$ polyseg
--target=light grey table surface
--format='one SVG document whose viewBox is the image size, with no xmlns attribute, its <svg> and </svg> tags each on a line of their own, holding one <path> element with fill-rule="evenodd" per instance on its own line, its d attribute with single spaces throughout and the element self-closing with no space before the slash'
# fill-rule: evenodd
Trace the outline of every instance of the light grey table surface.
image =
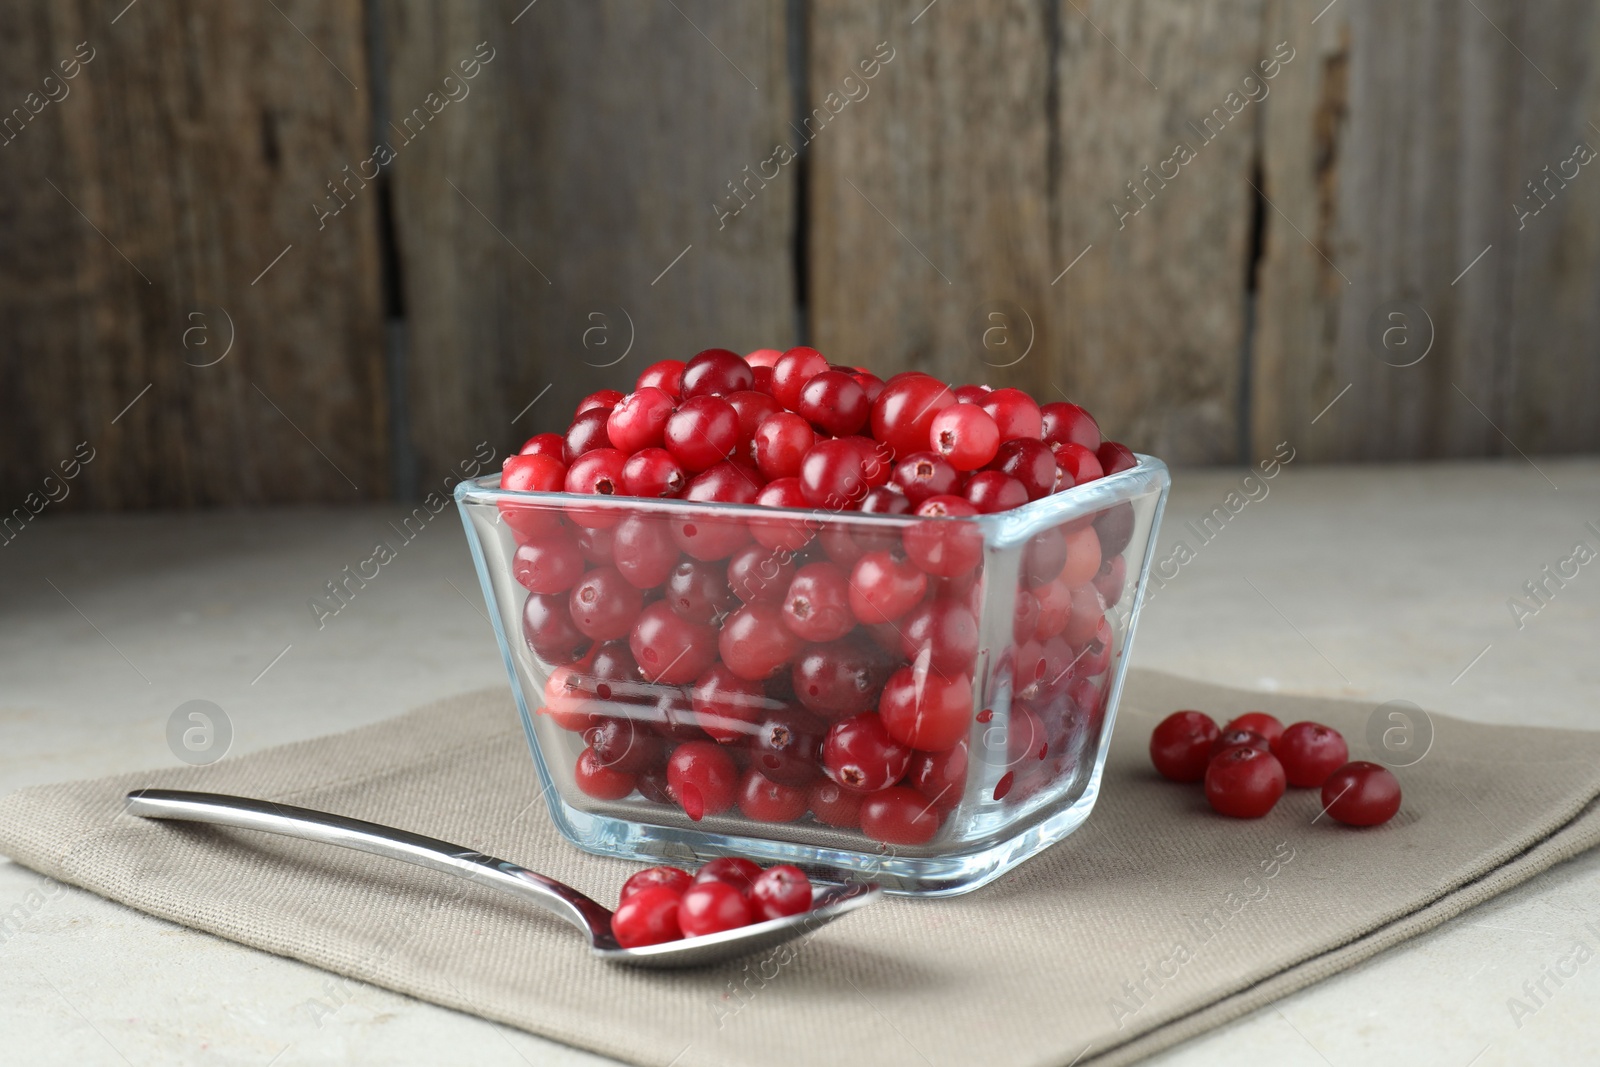
<svg viewBox="0 0 1600 1067">
<path fill-rule="evenodd" d="M 42 518 L 0 551 L 0 789 L 174 763 L 164 735 L 169 713 L 191 698 L 215 701 L 233 722 L 235 754 L 374 722 L 436 697 L 505 681 L 458 522 L 447 513 L 409 544 L 351 604 L 319 631 L 306 602 L 346 564 L 364 559 L 402 508 Z M 1179 471 L 1160 543 L 1163 556 L 1183 537 L 1196 554 L 1154 598 L 1141 622 L 1133 662 L 1232 685 L 1396 700 L 1484 721 L 1600 729 L 1600 562 L 1584 567 L 1520 626 L 1508 603 L 1582 542 L 1599 549 L 1600 461 L 1538 459 L 1496 463 L 1320 469 L 1292 464 L 1203 547 L 1187 524 L 1221 504 L 1244 471 Z M 610 1061 L 147 917 L 78 890 L 62 889 L 0 937 L 0 1063 L 296 1065 L 354 1062 L 578 1065 Z M 1477 1064 L 1593 1062 L 1600 1020 L 1600 855 L 1573 861 L 1407 945 L 1159 1057 L 1160 1064 Z M 1519 1019 L 1508 1006 L 1581 940 L 1594 955 Z M 0 860 L 0 917 L 11 911 L 41 879 Z M 310 1011 L 313 999 L 339 1006 L 332 1015 Z"/>
</svg>

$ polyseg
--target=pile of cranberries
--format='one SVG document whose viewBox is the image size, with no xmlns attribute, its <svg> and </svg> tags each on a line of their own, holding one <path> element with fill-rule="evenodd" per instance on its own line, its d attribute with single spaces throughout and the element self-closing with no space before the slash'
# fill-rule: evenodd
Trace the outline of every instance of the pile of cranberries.
<svg viewBox="0 0 1600 1067">
<path fill-rule="evenodd" d="M 708 862 L 693 876 L 678 867 L 656 866 L 636 873 L 625 882 L 610 927 L 621 947 L 634 948 L 711 934 L 760 922 L 803 913 L 811 909 L 813 892 L 805 873 L 790 865 L 779 865 L 764 870 L 750 859 L 727 857 Z"/>
<path fill-rule="evenodd" d="M 1385 766 L 1363 761 L 1348 762 L 1348 744 L 1335 729 L 1313 722 L 1298 722 L 1287 727 L 1265 712 L 1249 712 L 1234 719 L 1221 729 L 1211 717 L 1199 711 L 1185 710 L 1171 714 L 1154 729 L 1150 743 L 1151 760 L 1160 774 L 1175 782 L 1204 782 L 1205 795 L 1213 809 L 1226 816 L 1257 819 L 1268 813 L 1289 787 L 1321 788 L 1324 811 L 1335 820 L 1353 826 L 1373 826 L 1385 822 L 1398 812 L 1402 797 L 1398 780 Z"/>
<path fill-rule="evenodd" d="M 1136 466 L 1126 446 L 1104 440 L 1088 411 L 1069 403 L 1038 404 L 1021 390 L 949 385 L 916 371 L 882 380 L 860 369 L 832 365 L 812 347 L 738 353 L 718 348 L 646 367 L 631 394 L 607 389 L 584 398 L 565 434 L 535 435 L 503 467 L 502 488 L 596 497 L 596 504 L 501 502 L 499 514 L 516 539 L 512 575 L 526 590 L 522 636 L 549 671 L 543 713 L 584 741 L 572 771 L 578 789 L 603 802 L 634 797 L 679 808 L 693 820 L 726 813 L 773 824 L 806 819 L 892 845 L 929 842 L 965 793 L 978 668 L 985 543 L 971 516 L 1003 511 Z M 996 801 L 1073 772 L 1074 754 L 1099 727 L 1114 636 L 1105 611 L 1123 596 L 1134 511 L 1123 503 L 1035 536 L 1022 555 L 1010 642 L 985 651 L 989 668 L 1010 673 L 1010 717 L 995 736 L 1007 771 L 993 793 Z M 768 506 L 783 513 L 600 505 L 600 497 Z"/>
</svg>

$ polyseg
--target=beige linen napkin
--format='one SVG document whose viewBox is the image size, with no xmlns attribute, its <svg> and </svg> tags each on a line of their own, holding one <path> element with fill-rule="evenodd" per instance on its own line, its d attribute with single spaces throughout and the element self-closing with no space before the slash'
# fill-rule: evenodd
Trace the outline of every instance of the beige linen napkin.
<svg viewBox="0 0 1600 1067">
<path fill-rule="evenodd" d="M 1385 827 L 1357 832 L 1320 817 L 1315 791 L 1292 791 L 1267 818 L 1243 823 L 1211 815 L 1198 788 L 1160 781 L 1144 753 L 1151 726 L 1173 708 L 1200 707 L 1220 718 L 1253 708 L 1339 727 L 1360 759 L 1372 705 L 1231 690 L 1147 672 L 1131 675 L 1098 808 L 1076 834 L 987 888 L 949 900 L 888 899 L 763 958 L 696 972 L 631 971 L 594 962 L 575 930 L 509 897 L 390 861 L 259 833 L 139 820 L 122 812 L 121 796 L 135 786 L 193 788 L 270 798 L 382 822 L 472 846 L 543 871 L 610 904 L 631 865 L 578 853 L 550 827 L 510 697 L 502 690 L 464 694 L 370 727 L 196 768 L 171 769 L 28 789 L 0 800 L 0 851 L 45 874 L 185 925 L 632 1062 L 656 1065 L 1048 1065 L 1125 1063 L 1246 1013 L 1433 926 L 1600 841 L 1600 734 L 1484 726 L 1435 715 L 1432 750 L 1399 773 L 1406 794 L 1401 813 Z"/>
</svg>

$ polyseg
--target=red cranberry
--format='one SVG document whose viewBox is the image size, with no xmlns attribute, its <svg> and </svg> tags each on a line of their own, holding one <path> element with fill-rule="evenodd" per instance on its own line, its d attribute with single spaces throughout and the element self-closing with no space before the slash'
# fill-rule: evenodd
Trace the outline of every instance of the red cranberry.
<svg viewBox="0 0 1600 1067">
<path fill-rule="evenodd" d="M 1058 471 L 1054 457 L 1049 447 L 1039 440 L 1023 438 L 1004 442 L 990 465 L 990 469 L 998 470 L 1019 480 L 1027 491 L 1030 500 L 1036 500 L 1055 492 Z"/>
<path fill-rule="evenodd" d="M 628 458 L 623 468 L 623 487 L 626 495 L 647 498 L 670 498 L 679 496 L 688 484 L 687 474 L 676 460 L 664 448 L 650 447 L 637 452 Z"/>
<path fill-rule="evenodd" d="M 794 552 L 804 547 L 812 538 L 816 524 L 807 519 L 765 519 L 751 518 L 749 528 L 756 541 L 770 549 Z M 757 497 L 757 504 L 769 508 L 804 509 L 808 506 L 797 478 L 787 477 L 769 482 Z"/>
<path fill-rule="evenodd" d="M 972 692 L 970 680 L 964 673 L 946 677 L 932 671 L 905 667 L 895 673 L 886 684 L 879 705 L 879 715 L 890 736 L 910 748 L 935 752 L 949 749 L 966 736 L 972 713 Z"/>
<path fill-rule="evenodd" d="M 624 494 L 623 473 L 627 458 L 620 450 L 600 447 L 581 456 L 568 468 L 565 487 L 568 494 L 617 496 Z M 619 509 L 608 509 L 569 507 L 568 515 L 576 524 L 592 529 L 609 529 L 622 519 L 626 513 Z"/>
<path fill-rule="evenodd" d="M 705 395 L 724 395 L 738 391 L 751 389 L 754 379 L 750 366 L 741 356 L 727 349 L 714 349 L 703 350 L 685 365 L 680 382 L 680 396 L 685 399 Z"/>
<path fill-rule="evenodd" d="M 1393 817 L 1398 812 L 1401 802 L 1401 790 L 1397 779 L 1387 768 L 1370 762 L 1356 761 L 1347 764 L 1331 774 L 1322 786 L 1322 799 L 1325 811 L 1334 819 L 1348 825 L 1361 827 L 1378 825 Z"/>
<path fill-rule="evenodd" d="M 871 643 L 847 637 L 831 643 L 806 646 L 795 662 L 790 676 L 796 697 L 804 706 L 829 718 L 842 718 L 876 708 L 884 683 L 891 672 L 885 654 Z"/>
<path fill-rule="evenodd" d="M 529 594 L 523 613 L 523 633 L 530 648 L 540 659 L 557 664 L 576 662 L 590 647 L 590 639 L 580 632 L 573 623 L 567 607 L 568 597 L 564 594 Z"/>
<path fill-rule="evenodd" d="M 862 794 L 847 790 L 831 780 L 824 778 L 812 783 L 808 791 L 808 805 L 812 814 L 818 822 L 831 827 L 854 830 L 859 828 L 859 813 L 863 798 Z"/>
<path fill-rule="evenodd" d="M 1020 643 L 1032 639 L 1035 635 L 1038 625 L 1041 611 L 1038 597 L 1024 589 L 1018 589 L 1013 609 L 1013 641 Z"/>
<path fill-rule="evenodd" d="M 587 572 L 570 593 L 569 608 L 574 624 L 580 632 L 597 641 L 605 641 L 626 637 L 644 605 L 641 592 L 624 578 L 615 567 L 601 567 Z"/>
<path fill-rule="evenodd" d="M 942 597 L 926 601 L 914 608 L 899 625 L 900 649 L 909 661 L 915 662 L 926 653 L 929 668 L 937 674 L 951 676 L 971 672 L 978 651 L 979 635 L 977 618 L 966 606 L 957 600 Z M 1019 592 L 1019 599 L 1028 594 Z"/>
<path fill-rule="evenodd" d="M 544 711 L 561 729 L 580 734 L 594 725 L 595 721 L 592 683 L 570 666 L 559 666 L 552 671 L 544 687 Z"/>
<path fill-rule="evenodd" d="M 976 514 L 974 506 L 962 498 L 951 496 L 937 496 L 924 501 L 915 513 L 927 520 L 910 526 L 904 531 L 903 539 L 906 555 L 924 572 L 942 577 L 957 577 L 975 569 L 983 559 L 983 534 L 976 525 L 961 520 Z"/>
<path fill-rule="evenodd" d="M 1286 778 L 1282 767 L 1270 752 L 1246 745 L 1240 745 L 1225 750 L 1212 759 L 1205 774 L 1205 795 L 1212 808 L 1221 814 L 1237 818 L 1259 818 L 1268 813 L 1285 791 Z"/>
<path fill-rule="evenodd" d="M 525 442 L 519 451 L 520 455 L 535 455 L 546 456 L 565 465 L 565 441 L 563 435 L 547 432 L 532 436 Z"/>
<path fill-rule="evenodd" d="M 1040 406 L 1026 392 L 1013 388 L 1002 388 L 991 392 L 977 405 L 992 418 L 998 428 L 1000 441 L 1026 438 L 1038 439 L 1042 432 L 1042 418 Z"/>
<path fill-rule="evenodd" d="M 987 470 L 974 472 L 968 479 L 962 493 L 981 515 L 1002 512 L 1026 504 L 1029 498 L 1027 491 L 1020 481 L 1000 471 Z"/>
<path fill-rule="evenodd" d="M 723 615 L 737 606 L 739 601 L 727 583 L 726 568 L 715 563 L 685 558 L 676 565 L 666 582 L 664 601 L 675 614 L 690 622 L 704 625 L 714 623 Z"/>
<path fill-rule="evenodd" d="M 640 682 L 641 676 L 636 662 L 626 640 L 616 640 L 602 643 L 595 650 L 588 669 L 589 674 L 596 682 L 596 695 L 605 701 L 612 698 L 614 688 L 619 692 L 625 692 L 629 686 Z M 610 683 L 618 683 L 615 687 Z"/>
<path fill-rule="evenodd" d="M 1109 476 L 1137 466 L 1137 458 L 1129 448 L 1117 442 L 1106 442 L 1097 447 L 1096 454 L 1105 474 Z"/>
<path fill-rule="evenodd" d="M 661 445 L 666 424 L 674 408 L 674 398 L 663 389 L 646 386 L 626 396 L 610 411 L 606 427 L 610 445 L 629 453 Z"/>
<path fill-rule="evenodd" d="M 905 557 L 880 550 L 861 557 L 854 566 L 849 583 L 849 599 L 852 612 L 859 621 L 870 624 L 888 622 L 900 618 L 922 599 L 927 586 L 927 577 Z"/>
<path fill-rule="evenodd" d="M 763 486 L 758 473 L 733 461 L 722 461 L 695 475 L 690 481 L 683 495 L 683 499 L 694 501 L 751 504 L 755 503 Z"/>
<path fill-rule="evenodd" d="M 762 868 L 755 862 L 743 857 L 719 857 L 709 861 L 695 874 L 694 883 L 721 882 L 732 886 L 742 894 L 747 894 L 754 882 L 762 872 Z"/>
<path fill-rule="evenodd" d="M 1314 788 L 1322 786 L 1332 774 L 1348 762 L 1348 748 L 1343 736 L 1331 728 L 1314 722 L 1298 722 L 1284 728 L 1279 737 L 1271 742 L 1271 750 L 1283 766 L 1288 784 L 1299 788 Z"/>
<path fill-rule="evenodd" d="M 614 565 L 624 578 L 637 589 L 648 590 L 658 587 L 668 579 L 681 555 L 663 516 L 634 513 L 625 516 L 614 529 L 612 544 Z"/>
<path fill-rule="evenodd" d="M 716 663 L 700 676 L 692 690 L 692 707 L 700 728 L 715 740 L 726 744 L 746 741 L 754 736 L 756 725 L 764 718 L 773 702 L 767 697 L 761 683 L 740 678 L 722 663 Z"/>
<path fill-rule="evenodd" d="M 649 685 L 637 687 L 641 701 L 649 704 L 636 713 L 641 720 L 647 722 L 658 736 L 674 742 L 706 741 L 708 737 L 699 726 L 699 721 L 693 710 L 691 700 L 684 690 L 675 685 Z"/>
<path fill-rule="evenodd" d="M 797 476 L 800 472 L 802 460 L 815 443 L 816 435 L 810 424 L 801 416 L 788 412 L 780 412 L 765 419 L 758 425 L 753 438 L 754 458 L 763 475 L 769 479 L 774 479 Z"/>
<path fill-rule="evenodd" d="M 783 621 L 792 633 L 806 642 L 821 643 L 841 638 L 853 628 L 856 621 L 850 606 L 849 575 L 841 568 L 832 562 L 816 562 L 805 565 L 795 574 L 782 598 Z"/>
<path fill-rule="evenodd" d="M 636 948 L 678 940 L 684 936 L 678 920 L 682 891 L 667 885 L 646 886 L 627 897 L 619 906 L 611 920 L 612 934 L 623 948 Z"/>
<path fill-rule="evenodd" d="M 744 359 L 753 368 L 772 368 L 783 354 L 782 350 L 771 348 L 760 348 L 745 354 Z"/>
<path fill-rule="evenodd" d="M 854 435 L 866 425 L 871 407 L 864 390 L 851 374 L 835 370 L 827 370 L 815 375 L 803 385 L 795 411 L 823 431 L 837 437 Z"/>
<path fill-rule="evenodd" d="M 807 794 L 806 789 L 780 783 L 769 779 L 753 767 L 746 771 L 740 783 L 737 804 L 744 817 L 763 822 L 792 822 L 802 817 L 807 811 Z"/>
<path fill-rule="evenodd" d="M 1275 717 L 1265 712 L 1253 711 L 1238 716 L 1227 723 L 1223 730 L 1228 731 L 1250 731 L 1260 736 L 1270 744 L 1278 740 L 1284 732 L 1284 725 Z"/>
<path fill-rule="evenodd" d="M 1061 528 L 1049 528 L 1032 537 L 1025 547 L 1020 569 L 1020 575 L 1024 583 L 1031 589 L 1056 580 L 1060 577 L 1068 558 L 1068 545 Z"/>
<path fill-rule="evenodd" d="M 1107 561 L 1103 561 L 1100 569 L 1092 581 L 1096 589 L 1100 593 L 1108 608 L 1117 605 L 1123 593 L 1126 583 L 1126 566 L 1123 557 L 1119 555 Z"/>
<path fill-rule="evenodd" d="M 810 379 L 828 369 L 826 359 L 814 349 L 802 346 L 788 350 L 773 367 L 772 394 L 788 411 L 798 411 L 803 388 Z"/>
<path fill-rule="evenodd" d="M 926 798 L 916 790 L 901 786 L 882 789 L 866 797 L 860 810 L 861 830 L 872 839 L 894 845 L 919 845 L 928 843 L 938 831 L 941 819 Z"/>
<path fill-rule="evenodd" d="M 1069 621 L 1072 608 L 1073 589 L 1058 580 L 1033 590 L 1039 611 L 1035 636 L 1042 640 L 1060 634 Z"/>
<path fill-rule="evenodd" d="M 781 406 L 769 394 L 753 390 L 742 390 L 728 394 L 725 398 L 734 409 L 739 419 L 739 437 L 736 454 L 741 461 L 756 462 L 753 444 L 756 431 L 767 418 L 782 412 Z"/>
<path fill-rule="evenodd" d="M 938 811 L 947 813 L 959 804 L 966 782 L 968 763 L 968 742 L 964 739 L 943 752 L 915 752 L 906 778 Z"/>
<path fill-rule="evenodd" d="M 913 508 L 930 497 L 955 494 L 960 489 L 961 475 L 947 460 L 934 452 L 922 451 L 901 456 L 893 471 L 892 480 L 901 490 Z"/>
<path fill-rule="evenodd" d="M 1092 450 L 1099 448 L 1101 444 L 1100 430 L 1092 416 L 1083 408 L 1072 403 L 1054 402 L 1043 405 L 1040 410 L 1042 421 L 1042 438 L 1047 444 L 1056 445 L 1072 442 Z"/>
<path fill-rule="evenodd" d="M 819 753 L 827 727 L 821 719 L 798 708 L 784 708 L 768 712 L 757 726 L 750 745 L 753 766 L 770 780 L 792 786 L 804 785 L 819 776 Z"/>
<path fill-rule="evenodd" d="M 609 409 L 596 408 L 582 413 L 575 417 L 565 436 L 564 449 L 564 459 L 569 465 L 585 453 L 596 449 L 613 447 L 608 435 Z"/>
<path fill-rule="evenodd" d="M 635 894 L 645 889 L 655 887 L 664 887 L 680 894 L 689 887 L 693 878 L 685 871 L 679 868 L 670 866 L 656 866 L 637 872 L 625 881 L 621 889 L 620 900 L 625 901 Z"/>
<path fill-rule="evenodd" d="M 519 545 L 513 557 L 513 575 L 517 582 L 532 592 L 546 594 L 562 593 L 570 589 L 582 575 L 584 567 L 583 556 L 571 534 L 562 529 L 550 534 L 530 539 Z"/>
<path fill-rule="evenodd" d="M 1104 603 L 1092 585 L 1073 588 L 1071 614 L 1061 632 L 1068 642 L 1079 648 L 1089 642 L 1097 633 L 1104 614 Z M 1065 572 L 1062 579 L 1056 584 L 1065 584 Z"/>
<path fill-rule="evenodd" d="M 753 542 L 735 553 L 729 561 L 727 579 L 729 585 L 741 601 L 747 603 L 758 602 L 781 605 L 797 567 L 794 555 L 780 550 L 772 550 Z"/>
<path fill-rule="evenodd" d="M 1059 580 L 1075 588 L 1086 586 L 1097 575 L 1102 559 L 1102 553 L 1097 534 L 1092 525 L 1068 530 L 1062 536 L 1066 554 Z"/>
<path fill-rule="evenodd" d="M 995 457 L 1002 439 L 1001 430 L 986 409 L 973 404 L 958 404 L 945 408 L 936 415 L 930 426 L 930 447 L 938 454 L 944 457 L 956 471 L 974 471 L 986 465 Z"/>
<path fill-rule="evenodd" d="M 718 644 L 723 662 L 738 676 L 751 680 L 759 680 L 770 676 L 791 659 L 799 649 L 800 642 L 783 623 L 781 610 L 774 606 L 758 602 L 745 605 L 727 618 L 721 627 Z"/>
<path fill-rule="evenodd" d="M 1102 512 L 1095 518 L 1093 525 L 1101 545 L 1102 554 L 1107 558 L 1121 554 L 1131 541 L 1136 521 L 1136 517 L 1131 505 L 1124 502 Z"/>
<path fill-rule="evenodd" d="M 656 601 L 644 607 L 630 633 L 630 648 L 647 679 L 654 683 L 674 685 L 689 684 L 703 673 L 716 659 L 716 630 L 709 626 L 693 623 L 675 613 L 666 601 Z"/>
<path fill-rule="evenodd" d="M 813 891 L 810 882 L 799 868 L 787 864 L 775 866 L 763 872 L 752 885 L 748 896 L 757 921 L 772 920 L 805 913 L 811 909 Z"/>
<path fill-rule="evenodd" d="M 543 455 L 520 455 L 507 458 L 504 462 L 500 483 L 502 489 L 521 492 L 560 492 L 565 488 L 566 466 L 559 460 Z M 503 500 L 496 505 L 501 518 L 521 539 L 556 531 L 560 525 L 560 512 L 556 507 L 521 504 Z"/>
<path fill-rule="evenodd" d="M 685 366 L 681 360 L 666 359 L 653 364 L 646 368 L 637 378 L 637 390 L 649 387 L 660 388 L 674 398 L 681 396 L 681 382 Z"/>
<path fill-rule="evenodd" d="M 629 776 L 629 788 L 632 789 L 632 777 L 650 770 L 661 763 L 666 757 L 665 743 L 661 737 L 649 731 L 644 723 L 635 719 L 606 716 L 601 718 L 583 734 L 591 752 L 602 767 Z"/>
<path fill-rule="evenodd" d="M 817 441 L 805 455 L 801 464 L 799 478 L 803 497 L 813 507 L 836 511 L 852 509 L 870 489 L 865 460 L 860 449 L 852 440 L 840 438 Z"/>
<path fill-rule="evenodd" d="M 578 530 L 576 541 L 586 560 L 593 565 L 605 565 L 614 563 L 615 544 L 613 528 L 587 528 Z M 624 513 L 617 512 L 619 522 Z"/>
<path fill-rule="evenodd" d="M 872 405 L 871 424 L 872 436 L 889 446 L 897 457 L 928 449 L 932 420 L 941 410 L 956 403 L 956 397 L 945 384 L 925 374 L 914 373 L 891 378 Z"/>
<path fill-rule="evenodd" d="M 871 793 L 885 788 L 900 780 L 909 768 L 911 749 L 894 740 L 877 714 L 868 712 L 835 723 L 826 735 L 822 748 L 824 770 L 828 776 L 843 787 L 862 793 Z"/>
<path fill-rule="evenodd" d="M 592 748 L 585 748 L 579 755 L 574 770 L 574 782 L 583 793 L 596 799 L 612 801 L 623 799 L 633 792 L 635 787 L 634 776 L 604 763 Z"/>
<path fill-rule="evenodd" d="M 1061 489 L 1071 488 L 1101 478 L 1104 472 L 1098 460 L 1093 452 L 1073 442 L 1055 446 L 1053 453 L 1060 475 Z"/>
<path fill-rule="evenodd" d="M 728 458 L 737 445 L 739 436 L 739 420 L 735 409 L 721 397 L 702 395 L 685 399 L 667 421 L 664 434 L 665 447 L 688 472 L 695 473 L 705 470 Z"/>
<path fill-rule="evenodd" d="M 912 504 L 896 484 L 871 488 L 862 499 L 859 509 L 864 514 L 884 514 L 895 515 L 908 514 L 912 509 Z"/>
<path fill-rule="evenodd" d="M 1217 735 L 1212 744 L 1210 755 L 1214 757 L 1227 749 L 1235 747 L 1252 747 L 1265 752 L 1270 752 L 1270 743 L 1265 737 L 1250 730 L 1240 729 L 1231 729 L 1225 727 Z"/>
<path fill-rule="evenodd" d="M 1219 735 L 1218 726 L 1211 717 L 1200 711 L 1174 711 L 1153 730 L 1149 746 L 1152 762 L 1163 777 L 1176 782 L 1197 782 L 1203 779 L 1212 755 L 1212 747 Z"/>
<path fill-rule="evenodd" d="M 692 885 L 682 896 L 677 919 L 685 937 L 704 936 L 748 925 L 753 918 L 748 902 L 738 890 L 722 882 L 705 882 Z"/>
<path fill-rule="evenodd" d="M 696 821 L 708 814 L 719 814 L 734 806 L 739 773 L 731 756 L 713 741 L 689 741 L 677 746 L 666 763 L 669 787 L 690 819 Z"/>
<path fill-rule="evenodd" d="M 874 402 L 881 393 L 885 383 L 873 373 L 858 370 L 852 375 L 862 387 L 869 403 Z"/>
</svg>

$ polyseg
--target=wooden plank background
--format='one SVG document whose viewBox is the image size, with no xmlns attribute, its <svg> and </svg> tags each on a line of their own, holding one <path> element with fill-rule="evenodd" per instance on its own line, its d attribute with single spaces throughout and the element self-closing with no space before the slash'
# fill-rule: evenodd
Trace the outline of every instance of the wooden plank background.
<svg viewBox="0 0 1600 1067">
<path fill-rule="evenodd" d="M 465 5 L 436 0 L 210 5 L 191 0 L 21 0 L 0 10 L 0 387 L 0 512 L 38 510 L 43 479 L 87 441 L 96 453 L 56 507 L 128 508 L 406 497 L 435 488 L 486 439 L 502 455 L 531 432 L 558 427 L 579 396 L 701 347 L 817 344 L 836 359 L 890 372 L 910 367 L 1084 402 L 1116 436 L 1176 463 L 1245 462 L 1289 439 L 1304 459 L 1347 461 L 1594 451 L 1600 442 L 1600 167 L 1572 164 L 1576 144 L 1600 148 L 1600 12 L 1581 0 L 1553 0 L 1536 14 L 1511 0 L 1343 0 L 1329 7 L 1286 0 L 883 0 L 611 0 Z"/>
</svg>

